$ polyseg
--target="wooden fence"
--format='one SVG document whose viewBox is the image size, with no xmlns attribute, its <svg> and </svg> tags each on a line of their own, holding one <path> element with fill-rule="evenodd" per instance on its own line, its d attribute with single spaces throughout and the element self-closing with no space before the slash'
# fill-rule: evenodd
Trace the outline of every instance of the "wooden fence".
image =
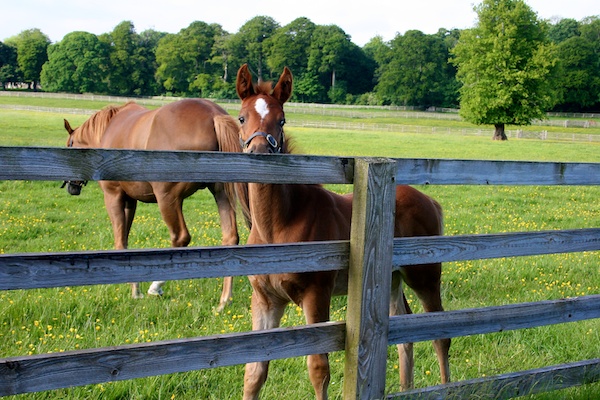
<svg viewBox="0 0 600 400">
<path fill-rule="evenodd" d="M 518 329 L 600 317 L 600 295 L 477 309 L 388 317 L 389 285 L 380 285 L 394 268 L 410 264 L 600 250 L 600 228 L 554 231 L 392 239 L 381 237 L 381 227 L 392 212 L 393 200 L 382 196 L 395 184 L 600 185 L 600 163 L 572 163 L 353 158 L 277 155 L 254 155 L 213 153 L 19 147 L 0 147 L 0 180 L 58 180 L 251 181 L 258 176 L 266 183 L 354 183 L 355 198 L 351 240 L 280 245 L 46 253 L 0 255 L 0 290 L 23 289 L 160 280 L 171 280 L 270 273 L 350 269 L 347 321 L 261 331 L 221 335 L 0 359 L 0 396 L 210 368 L 266 360 L 345 350 L 344 399 L 378 399 L 384 397 L 385 375 L 379 372 L 386 366 L 387 345 Z M 388 398 L 463 398 L 465 393 L 492 393 L 494 398 L 503 398 L 600 381 L 600 358 L 556 366 L 460 382 L 389 395 Z M 268 355 L 259 349 L 270 348 Z"/>
</svg>

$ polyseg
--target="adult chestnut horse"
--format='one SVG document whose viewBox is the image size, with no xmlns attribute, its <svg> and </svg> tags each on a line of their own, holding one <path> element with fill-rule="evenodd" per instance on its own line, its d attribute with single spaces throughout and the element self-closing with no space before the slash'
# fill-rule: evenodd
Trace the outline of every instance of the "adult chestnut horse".
<svg viewBox="0 0 600 400">
<path fill-rule="evenodd" d="M 171 103 L 154 110 L 149 110 L 133 102 L 117 107 L 109 106 L 94 114 L 77 129 L 73 129 L 65 119 L 65 127 L 69 134 L 67 145 L 71 147 L 126 149 L 219 151 L 226 136 L 237 136 L 238 124 L 226 111 L 211 101 L 199 99 L 187 99 Z M 105 204 L 112 224 L 116 249 L 127 249 L 128 237 L 138 201 L 158 204 L 162 217 L 169 229 L 172 247 L 186 247 L 191 239 L 182 211 L 183 200 L 200 189 L 208 188 L 214 196 L 220 216 L 222 233 L 222 244 L 227 245 L 238 244 L 239 238 L 236 224 L 234 184 L 185 182 L 98 181 L 104 193 Z M 219 308 L 223 308 L 231 298 L 232 278 L 225 278 Z M 161 295 L 164 281 L 156 281 L 150 287 L 148 294 Z M 82 182 L 67 182 L 69 193 L 77 195 L 81 189 Z M 141 297 L 139 283 L 132 283 L 132 297 Z"/>
<path fill-rule="evenodd" d="M 247 187 L 248 207 L 252 224 L 248 244 L 260 244 L 349 239 L 352 207 L 352 195 L 342 196 L 329 191 L 318 185 L 249 183 Z M 287 303 L 294 302 L 303 309 L 307 324 L 328 321 L 330 316 L 330 301 L 334 291 L 334 287 L 347 287 L 347 275 L 330 272 L 292 273 L 250 276 L 253 291 L 251 300 L 253 331 L 278 327 Z M 288 145 L 283 129 L 285 118 L 283 105 L 290 97 L 292 90 L 292 74 L 286 67 L 274 88 L 270 82 L 254 84 L 248 68 L 245 64 L 238 72 L 236 88 L 242 103 L 239 119 L 241 123 L 240 138 L 245 153 L 288 153 Z M 409 186 L 396 186 L 395 236 L 426 236 L 442 234 L 442 209 L 436 201 Z M 442 311 L 440 291 L 441 263 L 405 267 L 390 276 L 391 294 L 390 315 L 411 313 L 402 290 L 402 280 L 415 291 L 426 311 Z M 327 354 L 309 355 L 307 361 L 310 378 L 318 399 L 326 399 L 330 373 Z M 267 377 L 268 362 L 246 364 L 244 383 L 244 399 L 256 399 Z M 405 389 L 413 386 L 413 357 L 412 344 L 398 345 L 400 361 L 400 381 Z M 440 365 L 442 382 L 449 381 L 448 355 L 450 339 L 434 341 L 434 346 Z M 336 279 L 342 280 L 336 286 Z"/>
</svg>

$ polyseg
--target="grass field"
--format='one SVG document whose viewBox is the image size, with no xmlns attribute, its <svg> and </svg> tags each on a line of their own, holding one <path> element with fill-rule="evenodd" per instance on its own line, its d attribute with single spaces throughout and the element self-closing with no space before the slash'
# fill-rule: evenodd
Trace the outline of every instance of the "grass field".
<svg viewBox="0 0 600 400">
<path fill-rule="evenodd" d="M 235 278 L 233 305 L 222 313 L 215 312 L 221 280 L 193 280 L 168 282 L 165 297 L 131 300 L 127 285 L 111 285 L 0 292 L 0 353 L 3 357 L 162 340 L 250 330 L 249 299 L 251 289 L 246 278 Z M 600 227 L 600 187 L 425 186 L 418 188 L 437 199 L 445 209 L 446 235 L 497 232 Z M 0 181 L 0 253 L 39 252 L 111 249 L 112 235 L 98 184 L 91 182 L 77 198 L 59 189 L 60 182 Z M 600 294 L 600 258 L 598 252 L 445 263 L 443 279 L 443 299 L 448 310 Z M 489 138 L 296 128 L 286 131 L 295 138 L 298 152 L 337 155 L 369 155 L 405 157 L 573 161 L 600 162 L 600 144 L 520 140 L 493 142 Z M 599 322 L 595 320 L 554 326 L 453 339 L 450 370 L 455 381 L 598 357 L 600 346 Z M 243 384 L 243 366 L 230 367 L 18 396 L 17 399 L 221 399 L 240 398 Z M 0 145 L 64 146 L 66 138 L 61 114 L 0 110 Z M 313 399 L 303 358 L 273 361 L 269 378 L 262 394 L 263 399 Z M 194 246 L 219 245 L 220 233 L 216 208 L 208 192 L 201 191 L 185 202 L 185 213 Z M 140 204 L 130 239 L 131 248 L 168 247 L 168 233 L 154 204 Z M 415 377 L 417 387 L 437 384 L 440 376 L 430 343 L 418 343 L 415 347 Z M 600 385 L 593 385 L 530 397 L 537 399 L 595 399 Z M 331 399 L 342 399 L 343 353 L 330 354 L 332 368 Z M 396 350 L 389 348 L 387 385 L 390 393 L 398 390 Z M 283 321 L 285 327 L 304 323 L 297 306 L 289 306 Z M 332 303 L 332 319 L 343 320 L 345 316 L 345 298 L 339 297 Z M 82 115 L 66 116 L 75 127 L 87 118 Z M 350 191 L 350 186 L 331 186 L 336 191 Z M 419 311 L 417 301 L 409 291 L 409 301 Z M 80 102 L 70 107 L 88 107 Z M 248 235 L 242 228 L 242 243 Z"/>
</svg>

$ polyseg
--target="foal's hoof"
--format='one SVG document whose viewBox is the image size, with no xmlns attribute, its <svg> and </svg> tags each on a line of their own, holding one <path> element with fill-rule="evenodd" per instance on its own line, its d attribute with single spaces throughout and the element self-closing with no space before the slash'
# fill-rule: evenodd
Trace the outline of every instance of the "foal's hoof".
<svg viewBox="0 0 600 400">
<path fill-rule="evenodd" d="M 164 292 L 162 288 L 160 287 L 155 287 L 151 286 L 148 290 L 147 292 L 149 295 L 156 296 L 162 296 Z"/>
</svg>

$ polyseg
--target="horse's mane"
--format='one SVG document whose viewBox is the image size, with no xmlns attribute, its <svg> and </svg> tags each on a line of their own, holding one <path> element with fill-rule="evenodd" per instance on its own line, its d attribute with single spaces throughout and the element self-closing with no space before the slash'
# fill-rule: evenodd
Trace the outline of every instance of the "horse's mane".
<svg viewBox="0 0 600 400">
<path fill-rule="evenodd" d="M 85 136 L 90 146 L 98 145 L 100 142 L 108 124 L 112 118 L 126 106 L 135 102 L 131 101 L 123 105 L 117 106 L 110 105 L 105 107 L 99 111 L 95 113 L 87 120 L 82 124 L 79 130 L 80 140 L 81 136 Z"/>
</svg>

